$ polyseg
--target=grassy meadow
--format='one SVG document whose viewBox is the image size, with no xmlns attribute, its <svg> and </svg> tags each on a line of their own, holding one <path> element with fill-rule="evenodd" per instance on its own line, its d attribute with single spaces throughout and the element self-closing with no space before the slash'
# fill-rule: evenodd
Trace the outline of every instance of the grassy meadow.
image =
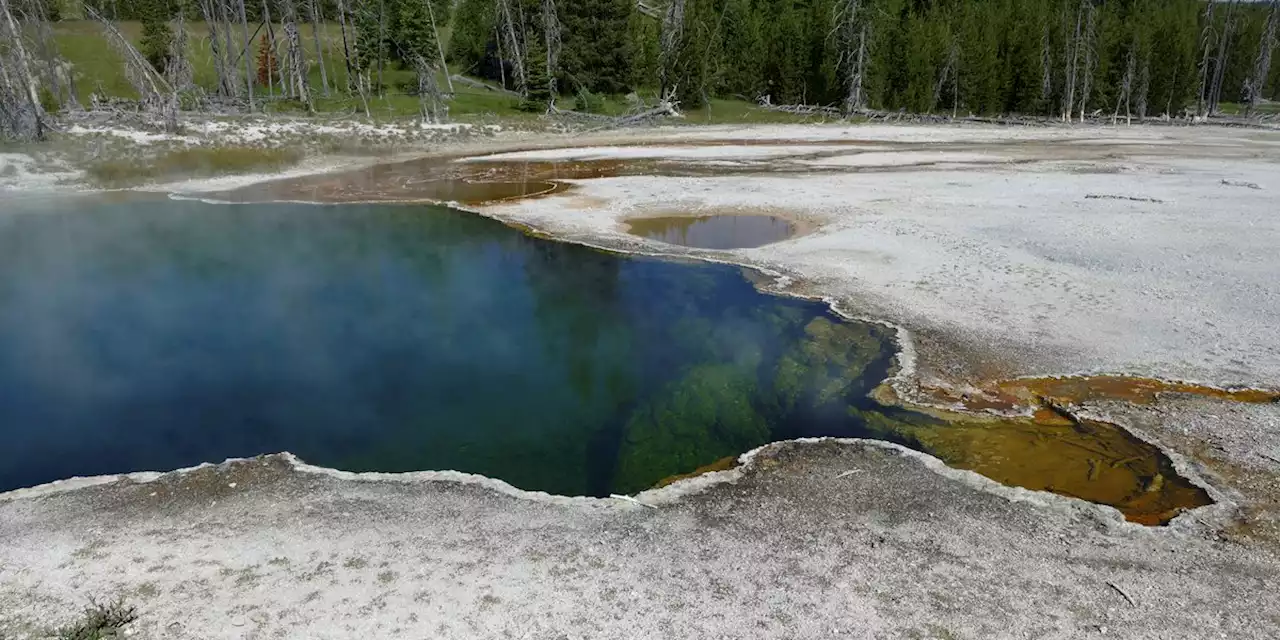
<svg viewBox="0 0 1280 640">
<path fill-rule="evenodd" d="M 138 98 L 125 76 L 123 59 L 108 42 L 100 25 L 92 21 L 61 21 L 53 25 L 54 38 L 60 53 L 72 65 L 78 99 L 87 106 L 91 94 L 132 99 Z M 348 75 L 342 56 L 342 34 L 338 23 L 319 24 L 319 40 L 328 82 L 323 84 L 316 51 L 316 30 L 309 24 L 300 25 L 301 44 L 309 64 L 309 79 L 317 111 L 322 113 L 363 115 L 364 108 L 359 96 L 346 93 Z M 466 121 L 497 118 L 503 120 L 532 120 L 539 116 L 518 110 L 519 99 L 501 93 L 455 83 L 453 97 L 449 104 L 451 120 Z M 378 120 L 411 117 L 418 113 L 419 102 L 416 96 L 406 94 L 408 89 L 417 87 L 413 71 L 392 66 L 383 70 L 383 91 L 369 97 L 369 111 Z M 760 109 L 745 101 L 713 99 L 707 106 L 686 112 L 687 120 L 692 123 L 788 122 L 806 121 L 805 117 Z M 196 83 L 208 90 L 216 84 L 208 28 L 203 22 L 188 23 L 188 53 Z M 266 28 L 250 24 L 250 34 L 253 41 L 246 54 L 255 73 L 259 46 Z M 125 21 L 114 24 L 136 47 L 141 39 L 141 23 Z M 616 115 L 626 111 L 627 103 L 619 96 L 606 96 L 602 112 Z M 279 112 L 301 111 L 301 105 L 288 101 L 268 101 L 267 110 Z M 284 58 L 283 29 L 274 24 L 278 60 Z M 279 87 L 255 86 L 255 96 L 282 95 Z M 238 26 L 233 29 L 232 45 L 239 51 L 244 48 L 244 35 Z M 559 100 L 561 108 L 573 108 L 574 98 L 566 95 Z M 442 46 L 448 47 L 449 31 L 443 28 L 440 34 Z M 448 79 L 442 72 L 436 80 L 447 91 Z M 451 69 L 452 74 L 465 70 Z"/>
</svg>

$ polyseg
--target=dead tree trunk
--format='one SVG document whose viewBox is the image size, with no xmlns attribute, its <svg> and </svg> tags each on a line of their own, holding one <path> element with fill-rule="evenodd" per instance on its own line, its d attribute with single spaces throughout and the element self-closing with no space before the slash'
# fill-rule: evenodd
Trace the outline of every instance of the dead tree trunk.
<svg viewBox="0 0 1280 640">
<path fill-rule="evenodd" d="M 1121 85 L 1118 94 L 1115 110 L 1113 111 L 1112 124 L 1115 125 L 1118 119 L 1122 104 L 1125 111 L 1126 124 L 1131 124 L 1131 99 L 1136 66 L 1135 55 L 1135 50 L 1131 48 L 1126 58 L 1126 69 L 1121 81 Z M 1136 47 L 1136 41 L 1133 46 Z"/>
<path fill-rule="evenodd" d="M 49 16 L 45 3 L 40 0 L 31 0 L 28 6 L 27 23 L 35 26 L 35 52 L 42 64 L 46 78 L 47 87 L 62 110 L 78 110 L 80 106 L 75 95 L 74 76 L 59 53 L 58 47 L 49 23 Z"/>
<path fill-rule="evenodd" d="M 178 13 L 172 27 L 174 35 L 170 43 L 169 60 L 165 70 L 166 79 L 171 87 L 176 92 L 190 91 L 196 88 L 192 66 L 187 55 L 187 47 L 188 35 L 186 27 L 184 10 L 179 6 Z"/>
<path fill-rule="evenodd" d="M 412 65 L 416 71 L 421 115 L 424 122 L 434 124 L 444 122 L 447 118 L 447 107 L 441 95 L 435 78 L 436 70 L 421 54 L 414 54 Z"/>
<path fill-rule="evenodd" d="M 452 79 L 452 75 L 449 71 L 447 65 L 434 15 L 434 11 L 430 0 L 423 0 L 426 6 L 437 49 L 440 68 L 444 73 L 449 93 L 453 95 L 454 89 Z"/>
<path fill-rule="evenodd" d="M 177 114 L 178 110 L 178 95 L 166 80 L 128 40 L 107 20 L 86 3 L 85 8 L 90 17 L 96 20 L 101 24 L 108 42 L 124 59 L 126 77 L 139 96 L 142 107 L 145 112 L 160 116 L 166 131 L 174 132 L 178 130 Z"/>
<path fill-rule="evenodd" d="M 516 21 L 510 7 L 510 0 L 497 0 L 498 4 L 497 11 L 499 22 L 500 39 L 505 56 L 508 56 L 512 66 L 516 91 L 527 97 L 528 90 L 526 69 L 524 59 L 524 39 L 517 34 Z M 523 30 L 523 24 L 520 29 L 521 34 Z"/>
<path fill-rule="evenodd" d="M 560 24 L 554 0 L 542 0 L 542 9 L 546 71 L 551 95 L 551 101 L 553 105 L 557 94 L 556 79 L 561 42 Z"/>
<path fill-rule="evenodd" d="M 340 31 L 342 40 L 344 65 L 346 71 L 347 87 L 348 93 L 352 88 L 357 86 L 356 75 L 352 61 L 352 53 L 347 31 L 349 13 L 344 0 L 337 0 L 337 6 L 339 17 Z"/>
<path fill-rule="evenodd" d="M 833 23 L 837 38 L 838 55 L 837 60 L 837 68 L 842 72 L 845 94 L 843 105 L 843 113 L 848 116 L 865 108 L 864 82 L 869 26 L 862 0 L 842 0 L 834 6 L 835 15 Z"/>
<path fill-rule="evenodd" d="M 1085 27 L 1082 40 L 1077 46 L 1084 51 L 1084 63 L 1080 81 L 1080 97 L 1079 114 L 1082 123 L 1086 117 L 1088 102 L 1091 96 L 1092 84 L 1096 63 L 1096 52 L 1095 48 L 1096 34 L 1096 12 L 1091 0 L 1082 0 L 1082 9 L 1085 13 Z"/>
<path fill-rule="evenodd" d="M 1201 116 L 1206 115 L 1206 105 L 1208 98 L 1210 79 L 1211 53 L 1216 37 L 1216 33 L 1214 21 L 1214 12 L 1215 2 L 1207 2 L 1203 15 L 1204 25 L 1202 29 L 1200 41 L 1202 53 L 1197 71 L 1199 78 L 1196 115 Z"/>
<path fill-rule="evenodd" d="M 318 9 L 316 0 L 309 0 L 308 4 L 309 16 L 312 24 L 316 58 L 318 62 L 321 79 L 323 94 L 327 97 L 329 94 L 329 86 L 320 34 L 320 30 L 323 24 L 323 17 L 320 10 Z"/>
<path fill-rule="evenodd" d="M 314 105 L 311 98 L 307 74 L 308 68 L 301 44 L 301 40 L 298 27 L 298 16 L 293 0 L 280 0 L 283 14 L 282 18 L 284 25 L 286 49 L 286 62 L 288 66 L 289 82 L 289 90 L 291 95 L 303 103 L 306 107 L 309 113 L 314 113 Z"/>
<path fill-rule="evenodd" d="M 1228 46 L 1236 26 L 1236 10 L 1239 0 L 1233 0 L 1228 6 L 1227 16 L 1219 42 L 1219 48 L 1215 63 L 1215 67 L 1208 109 L 1209 115 L 1214 115 L 1218 113 L 1222 87 L 1227 61 Z"/>
<path fill-rule="evenodd" d="M 267 0 L 262 0 L 263 13 L 262 18 L 267 31 L 266 37 L 269 42 L 270 50 L 269 60 L 277 61 L 274 65 L 274 70 L 277 78 L 272 78 L 271 73 L 272 69 L 269 67 L 267 72 L 269 95 L 274 95 L 274 85 L 278 85 L 281 90 L 281 96 L 289 98 L 293 97 L 286 82 L 285 65 L 278 63 L 279 58 L 276 54 L 276 44 L 277 40 L 272 26 L 272 22 Z"/>
<path fill-rule="evenodd" d="M 47 116 L 39 101 L 36 83 L 29 64 L 24 35 L 13 15 L 9 0 L 0 0 L 0 35 L 4 36 L 0 41 L 0 134 L 22 140 L 42 140 L 45 136 L 47 125 Z"/>
<path fill-rule="evenodd" d="M 1140 120 L 1146 119 L 1148 108 L 1148 96 L 1150 85 L 1150 56 L 1149 51 L 1143 58 L 1142 66 L 1138 76 L 1138 84 L 1134 100 L 1137 113 Z"/>
<path fill-rule="evenodd" d="M 1050 35 L 1050 27 L 1046 24 L 1043 30 L 1042 39 L 1042 50 L 1041 61 L 1042 67 L 1041 90 L 1041 97 L 1046 109 L 1046 116 L 1050 116 L 1052 112 L 1052 106 L 1051 102 L 1053 85 L 1052 76 L 1053 63 L 1052 50 Z"/>
<path fill-rule="evenodd" d="M 686 0 L 670 0 L 662 25 L 660 37 L 659 68 L 660 93 L 665 96 L 673 87 L 676 81 L 675 67 L 679 62 L 679 54 L 683 44 L 684 14 Z"/>
<path fill-rule="evenodd" d="M 240 96 L 240 86 L 238 80 L 234 76 L 238 74 L 237 65 L 241 62 L 239 58 L 234 57 L 237 50 L 234 44 L 234 32 L 235 14 L 231 0 L 210 0 L 218 3 L 224 27 L 223 32 L 225 43 L 226 68 L 229 80 L 232 84 L 231 95 Z M 250 44 L 246 42 L 240 56 L 247 56 L 247 49 Z M 249 93 L 249 109 L 252 110 L 252 94 Z M 251 84 L 252 78 L 246 78 L 246 85 Z M 247 74 L 249 65 L 245 64 L 244 68 Z"/>
<path fill-rule="evenodd" d="M 957 71 L 959 48 L 954 43 L 949 47 L 947 58 L 935 84 L 932 100 L 930 104 L 929 113 L 941 102 L 942 92 L 949 82 L 955 98 L 953 117 L 958 109 L 958 92 Z"/>
<path fill-rule="evenodd" d="M 235 72 L 234 64 L 230 58 L 232 50 L 228 47 L 224 46 L 223 39 L 229 31 L 229 26 L 225 21 L 225 9 L 220 16 L 217 8 L 221 5 L 213 0 L 199 0 L 198 5 L 205 22 L 209 31 L 211 57 L 217 79 L 216 93 L 223 96 L 232 97 L 238 94 L 238 84 L 234 79 Z"/>
<path fill-rule="evenodd" d="M 1066 71 L 1065 75 L 1066 81 L 1062 104 L 1063 108 L 1062 121 L 1071 121 L 1074 109 L 1077 75 L 1080 51 L 1080 44 L 1084 14 L 1084 6 L 1090 0 L 1082 0 L 1077 9 L 1075 29 L 1068 43 L 1068 54 L 1066 58 Z"/>
<path fill-rule="evenodd" d="M 245 4 L 245 0 L 239 0 L 239 9 L 244 47 L 241 57 L 243 58 L 248 100 L 249 110 L 253 111 L 254 97 L 253 93 L 254 75 L 251 69 L 251 62 L 250 57 L 247 53 L 251 45 L 251 38 L 248 26 L 247 15 Z"/>
<path fill-rule="evenodd" d="M 1260 39 L 1259 50 L 1255 58 L 1252 72 L 1246 80 L 1244 88 L 1244 94 L 1246 101 L 1246 115 L 1252 118 L 1262 97 L 1271 66 L 1272 51 L 1277 45 L 1277 23 L 1280 19 L 1280 0 L 1272 0 L 1268 14 L 1267 20 Z"/>
<path fill-rule="evenodd" d="M 380 52 L 386 40 L 386 4 L 385 0 L 379 0 L 378 9 L 378 47 Z M 384 97 L 385 88 L 383 76 L 384 59 L 387 57 L 381 53 L 377 57 L 377 81 L 380 97 Z"/>
</svg>

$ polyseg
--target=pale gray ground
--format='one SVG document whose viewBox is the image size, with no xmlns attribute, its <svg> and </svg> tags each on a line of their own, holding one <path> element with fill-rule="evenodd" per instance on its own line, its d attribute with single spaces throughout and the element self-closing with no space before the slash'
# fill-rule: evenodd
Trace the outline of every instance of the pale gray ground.
<svg viewBox="0 0 1280 640">
<path fill-rule="evenodd" d="M 618 500 L 557 499 L 519 494 L 489 481 L 449 482 L 430 475 L 375 479 L 296 470 L 283 458 L 165 475 L 153 481 L 0 496 L 0 635 L 24 638 L 71 619 L 88 598 L 124 595 L 142 606 L 135 638 L 1074 638 L 1280 638 L 1280 405 L 1245 405 L 1169 396 L 1152 409 L 1100 403 L 1081 410 L 1113 418 L 1170 451 L 1183 473 L 1207 483 L 1218 504 L 1185 514 L 1163 529 L 1123 524 L 1115 511 L 1045 494 L 1012 490 L 918 454 L 866 443 L 783 444 L 766 449 L 745 469 L 641 495 L 657 509 Z M 758 177 L 618 178 L 585 182 L 573 193 L 485 210 L 574 240 L 632 250 L 685 253 L 624 235 L 621 220 L 629 215 L 742 207 L 775 208 L 820 226 L 813 234 L 767 248 L 696 255 L 768 267 L 799 278 L 802 293 L 828 295 L 848 310 L 903 325 L 920 351 L 920 373 L 954 382 L 966 374 L 1044 374 L 1097 370 L 1276 386 L 1280 365 L 1276 197 L 1280 140 L 1275 134 L 1211 129 L 979 129 L 814 127 L 647 132 L 648 139 L 868 139 L 868 149 L 814 155 L 811 148 L 763 159 Z M 765 176 L 767 168 L 784 164 L 824 172 Z M 1152 197 L 1160 203 L 1084 198 L 1090 194 Z M 670 153 L 723 163 L 724 156 L 697 149 Z"/>
<path fill-rule="evenodd" d="M 0 503 L 0 627 L 19 634 L 67 619 L 87 596 L 125 593 L 142 607 L 134 638 L 1060 638 L 1275 638 L 1280 632 L 1280 563 L 1266 551 L 1223 540 L 1191 521 L 1162 531 L 1117 522 L 1118 514 L 1074 501 L 992 487 L 990 482 L 896 448 L 856 442 L 776 445 L 762 453 L 737 480 L 665 502 L 653 509 L 619 501 L 545 501 L 516 497 L 468 483 L 353 480 L 295 471 L 279 458 L 169 475 L 150 483 L 122 483 Z"/>
<path fill-rule="evenodd" d="M 686 253 L 759 266 L 794 276 L 799 285 L 789 290 L 832 298 L 852 313 L 896 323 L 918 338 L 922 379 L 954 383 L 961 379 L 1085 373 L 1127 373 L 1225 385 L 1280 386 L 1280 264 L 1280 132 L 1210 128 L 1087 128 L 1027 129 L 916 127 L 774 127 L 647 135 L 670 146 L 566 149 L 486 156 L 472 161 L 547 158 L 655 157 L 714 166 L 742 150 L 743 163 L 759 167 L 758 174 L 697 177 L 634 176 L 575 181 L 576 188 L 562 195 L 484 207 L 485 214 L 591 244 L 647 252 Z M 813 233 L 765 247 L 732 251 L 690 251 L 626 235 L 624 220 L 634 216 L 736 212 L 788 215 L 818 228 Z M 707 148 L 688 146 L 692 138 L 729 143 Z M 764 139 L 776 142 L 767 158 L 758 146 Z M 845 151 L 831 151 L 833 142 L 848 145 Z"/>
</svg>

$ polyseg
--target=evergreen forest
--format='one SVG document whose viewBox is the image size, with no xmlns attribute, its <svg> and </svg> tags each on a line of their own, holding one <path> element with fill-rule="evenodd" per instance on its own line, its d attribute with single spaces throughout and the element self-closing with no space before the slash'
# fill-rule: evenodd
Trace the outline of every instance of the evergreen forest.
<svg viewBox="0 0 1280 640">
<path fill-rule="evenodd" d="M 441 117 L 453 95 L 455 79 L 503 92 L 531 113 L 556 109 L 557 98 L 571 96 L 576 109 L 587 112 L 605 96 L 643 101 L 662 97 L 686 109 L 724 98 L 772 106 L 804 106 L 842 115 L 872 112 L 930 113 L 956 116 L 1014 114 L 1068 119 L 1207 116 L 1225 112 L 1271 113 L 1280 97 L 1280 65 L 1272 63 L 1280 20 L 1280 1 L 1151 0 L 87 0 L 0 0 L 0 60 L 10 71 L 0 78 L 0 118 L 13 130 L 31 109 L 57 109 L 85 93 L 70 90 L 71 79 L 59 75 L 57 33 L 63 24 L 97 21 L 124 56 L 128 81 L 141 102 L 165 102 L 165 95 L 197 95 L 196 99 L 169 98 L 173 111 L 209 100 L 255 108 L 255 96 L 280 94 L 313 110 L 316 93 L 367 97 L 394 90 L 423 98 L 423 116 Z M 133 23 L 142 27 L 134 37 L 116 26 Z"/>
</svg>

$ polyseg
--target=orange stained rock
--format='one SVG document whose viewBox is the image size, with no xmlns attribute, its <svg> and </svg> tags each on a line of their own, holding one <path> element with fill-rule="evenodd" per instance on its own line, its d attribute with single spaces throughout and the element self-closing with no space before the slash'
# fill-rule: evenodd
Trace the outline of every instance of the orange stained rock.
<svg viewBox="0 0 1280 640">
<path fill-rule="evenodd" d="M 681 480 L 698 476 L 706 473 L 729 470 L 737 466 L 738 456 L 727 456 L 711 463 L 700 467 L 689 473 L 672 475 L 662 479 L 654 486 L 659 488 L 667 486 Z"/>
<path fill-rule="evenodd" d="M 1247 388 L 1227 389 L 1201 385 L 1127 376 L 1081 376 L 1069 377 L 1020 378 L 987 383 L 965 392 L 939 387 L 921 388 L 925 396 L 943 404 L 958 404 L 971 411 L 1019 411 L 1052 403 L 1066 405 L 1102 400 L 1115 400 L 1141 404 L 1152 404 L 1161 393 L 1184 393 L 1239 402 L 1258 403 L 1280 402 L 1280 391 Z"/>
</svg>

